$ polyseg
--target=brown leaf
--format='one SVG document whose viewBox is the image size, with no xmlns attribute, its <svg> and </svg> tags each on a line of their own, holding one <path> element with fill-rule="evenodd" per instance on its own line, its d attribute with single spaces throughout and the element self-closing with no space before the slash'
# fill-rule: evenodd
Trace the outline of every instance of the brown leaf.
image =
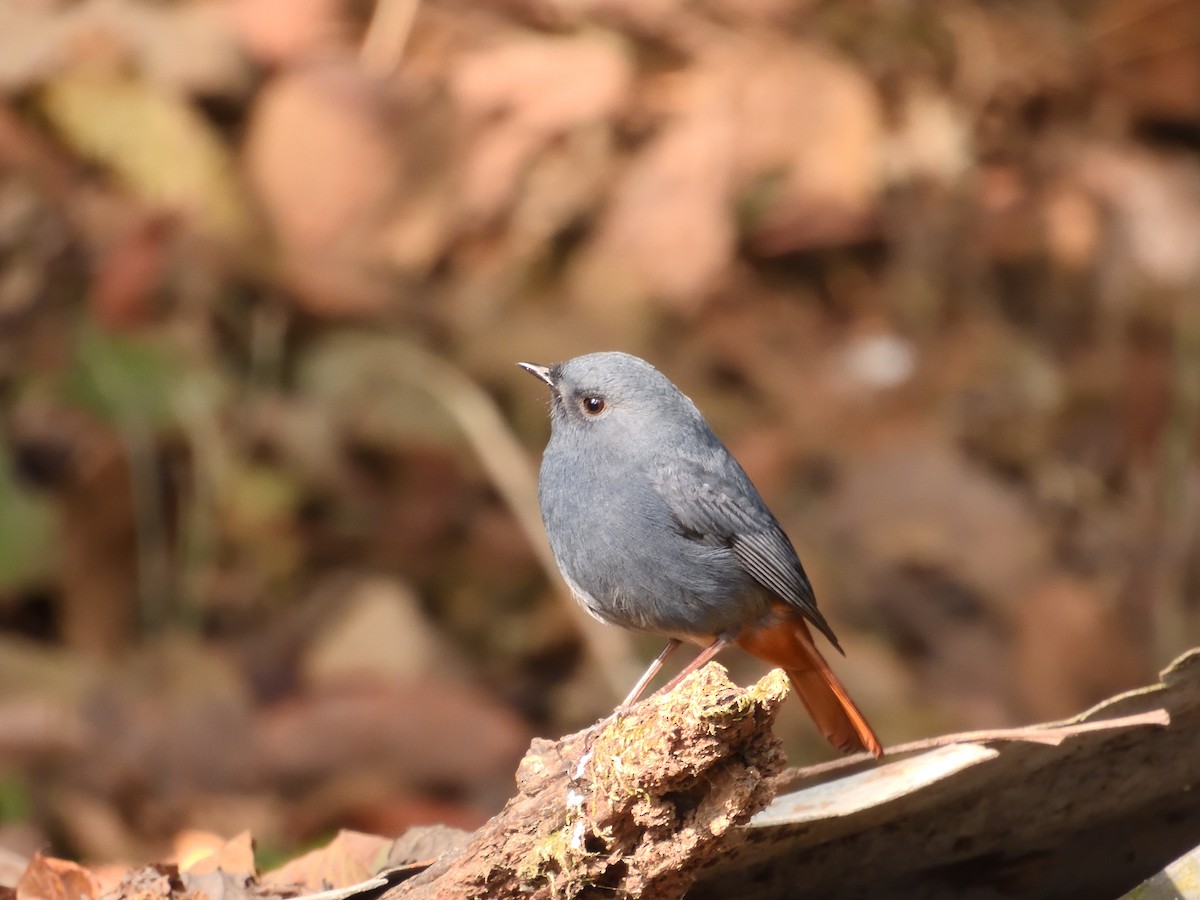
<svg viewBox="0 0 1200 900">
<path fill-rule="evenodd" d="M 1048 186 L 1041 214 L 1047 250 L 1052 258 L 1062 269 L 1073 272 L 1084 272 L 1095 262 L 1103 244 L 1103 222 L 1098 203 L 1080 186 L 1069 181 Z"/>
<path fill-rule="evenodd" d="M 582 21 L 597 22 L 642 36 L 670 40 L 676 36 L 681 19 L 687 21 L 683 14 L 689 5 L 695 6 L 688 0 L 505 0 L 505 6 L 544 27 L 572 27 Z"/>
<path fill-rule="evenodd" d="M 262 876 L 262 884 L 280 886 L 299 885 L 309 891 L 320 891 L 357 884 L 375 874 L 386 864 L 393 841 L 377 836 L 342 829 L 333 841 L 324 847 L 306 854 Z"/>
<path fill-rule="evenodd" d="M 313 58 L 318 53 L 349 46 L 352 36 L 345 3 L 341 0 L 231 0 L 218 6 L 239 34 L 247 50 L 258 60 L 276 64 L 300 61 Z"/>
<path fill-rule="evenodd" d="M 252 111 L 245 152 L 250 177 L 284 245 L 296 252 L 311 252 L 339 246 L 347 234 L 361 237 L 364 224 L 379 215 L 396 176 L 397 146 L 387 124 L 392 112 L 387 96 L 347 58 L 279 75 L 264 87 Z"/>
<path fill-rule="evenodd" d="M 43 856 L 39 853 L 34 856 L 16 887 L 16 900 L 92 900 L 99 895 L 98 883 L 88 870 L 75 863 Z"/>
<path fill-rule="evenodd" d="M 552 138 L 589 123 L 606 122 L 624 101 L 632 85 L 632 68 L 626 55 L 615 42 L 593 36 L 517 40 L 461 57 L 451 76 L 451 89 L 468 127 L 479 132 L 471 142 L 460 196 L 468 222 L 484 222 L 503 212 L 512 203 L 526 167 Z"/>
<path fill-rule="evenodd" d="M 27 90 L 51 78 L 102 42 L 130 61 L 129 67 L 145 74 L 154 83 L 187 92 L 200 92 L 211 95 L 240 93 L 248 87 L 250 72 L 225 23 L 210 3 L 150 4 L 133 0 L 86 0 L 76 3 L 0 3 L 0 88 L 15 91 Z"/>
<path fill-rule="evenodd" d="M 217 853 L 226 843 L 226 839 L 214 832 L 194 829 L 185 829 L 175 835 L 172 841 L 173 851 L 169 861 L 178 866 L 181 871 L 189 869 L 192 865 Z"/>
<path fill-rule="evenodd" d="M 677 113 L 625 170 L 593 241 L 575 273 L 575 292 L 598 313 L 620 316 L 630 305 L 648 297 L 659 297 L 684 308 L 693 308 L 717 283 L 733 259 L 736 237 L 731 199 L 735 130 L 730 111 L 732 99 L 729 73 L 717 67 L 696 69 L 679 78 Z"/>
<path fill-rule="evenodd" d="M 170 244 L 176 224 L 169 215 L 151 215 L 141 220 L 127 233 L 120 236 L 99 261 L 87 301 L 97 319 L 107 330 L 118 330 L 144 324 L 154 316 L 156 295 L 166 274 Z"/>
<path fill-rule="evenodd" d="M 1188 0 L 1165 2 L 1161 0 L 1108 0 L 1096 7 L 1092 15 L 1091 30 L 1102 75 L 1138 116 L 1147 119 L 1163 119 L 1193 123 L 1200 119 L 1200 6 Z"/>
<path fill-rule="evenodd" d="M 422 611 L 415 593 L 406 586 L 391 579 L 378 578 L 362 580 L 352 585 L 340 599 L 335 617 L 317 632 L 301 663 L 304 681 L 310 686 L 330 685 L 358 676 L 399 680 L 445 675 L 452 663 L 453 653 Z"/>
<path fill-rule="evenodd" d="M 901 94 L 897 101 L 896 119 L 882 147 L 887 179 L 893 183 L 931 183 L 952 186 L 966 173 L 974 162 L 971 126 L 967 112 L 938 86 L 916 78 L 912 84 L 900 86 Z"/>
<path fill-rule="evenodd" d="M 1188 289 L 1200 275 L 1200 245 L 1193 239 L 1200 225 L 1200 179 L 1191 158 L 1155 150 L 1096 144 L 1086 149 L 1076 163 L 1083 181 L 1107 206 L 1125 238 L 1113 252 L 1129 262 L 1150 285 Z M 1127 290 L 1117 302 L 1131 303 L 1136 292 Z"/>
<path fill-rule="evenodd" d="M 325 313 L 358 314 L 376 312 L 392 301 L 395 277 L 404 272 L 421 272 L 438 257 L 448 236 L 452 192 L 448 177 L 451 152 L 448 115 L 435 104 L 406 107 L 378 81 L 369 77 L 351 57 L 330 59 L 280 76 L 265 86 L 251 114 L 245 149 L 247 173 L 281 244 L 288 275 L 312 309 Z"/>
<path fill-rule="evenodd" d="M 199 855 L 191 854 L 191 862 L 185 862 L 186 857 L 181 852 L 181 871 L 196 876 L 204 875 L 217 871 L 248 877 L 254 876 L 256 872 L 254 839 L 249 831 L 244 831 L 237 836 L 210 849 L 202 850 Z M 177 854 L 179 850 L 177 837 Z"/>
<path fill-rule="evenodd" d="M 874 88 L 861 68 L 816 47 L 790 42 L 756 41 L 739 48 L 728 63 L 735 79 L 734 110 L 736 166 L 741 189 L 756 191 L 752 238 L 760 251 L 773 254 L 861 239 L 870 234 L 883 174 L 879 152 L 883 133 L 882 106 Z"/>
</svg>

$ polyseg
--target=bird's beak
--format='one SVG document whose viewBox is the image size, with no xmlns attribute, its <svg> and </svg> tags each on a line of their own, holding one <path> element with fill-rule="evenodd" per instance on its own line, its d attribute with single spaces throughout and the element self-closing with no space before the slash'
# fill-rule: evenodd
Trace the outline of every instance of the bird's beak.
<svg viewBox="0 0 1200 900">
<path fill-rule="evenodd" d="M 541 380 L 553 389 L 554 383 L 551 373 L 551 368 L 544 366 L 520 361 L 517 365 Z"/>
</svg>

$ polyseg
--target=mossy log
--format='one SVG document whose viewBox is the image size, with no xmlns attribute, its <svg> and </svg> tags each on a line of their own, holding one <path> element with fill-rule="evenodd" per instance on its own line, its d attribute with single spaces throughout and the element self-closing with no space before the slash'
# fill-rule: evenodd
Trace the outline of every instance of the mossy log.
<svg viewBox="0 0 1200 900">
<path fill-rule="evenodd" d="M 771 726 L 788 689 L 782 673 L 774 671 L 749 689 L 736 688 L 719 665 L 708 665 L 666 696 L 659 696 L 557 742 L 536 739 L 517 771 L 518 793 L 501 812 L 473 834 L 467 845 L 385 895 L 389 900 L 444 897 L 532 898 L 629 897 L 677 898 L 683 896 L 701 867 L 739 837 L 736 827 L 768 804 L 774 795 L 773 779 L 786 761 Z"/>
</svg>

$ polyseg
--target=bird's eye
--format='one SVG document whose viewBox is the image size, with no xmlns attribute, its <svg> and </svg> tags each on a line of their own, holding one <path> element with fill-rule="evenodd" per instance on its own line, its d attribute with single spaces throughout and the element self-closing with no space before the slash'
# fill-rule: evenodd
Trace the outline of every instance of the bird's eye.
<svg viewBox="0 0 1200 900">
<path fill-rule="evenodd" d="M 590 395 L 581 398 L 581 407 L 585 413 L 591 416 L 597 416 L 605 410 L 606 406 L 606 402 L 602 397 Z"/>
</svg>

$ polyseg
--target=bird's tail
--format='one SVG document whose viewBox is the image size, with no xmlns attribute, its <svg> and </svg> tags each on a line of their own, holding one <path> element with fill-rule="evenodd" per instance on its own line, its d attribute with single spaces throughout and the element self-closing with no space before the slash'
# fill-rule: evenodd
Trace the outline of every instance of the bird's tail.
<svg viewBox="0 0 1200 900">
<path fill-rule="evenodd" d="M 736 642 L 751 654 L 779 666 L 784 669 L 794 690 L 825 737 L 837 749 L 846 752 L 866 750 L 878 758 L 883 755 L 883 748 L 871 727 L 816 647 L 806 624 L 800 615 L 790 612 L 771 623 L 742 633 Z"/>
</svg>

